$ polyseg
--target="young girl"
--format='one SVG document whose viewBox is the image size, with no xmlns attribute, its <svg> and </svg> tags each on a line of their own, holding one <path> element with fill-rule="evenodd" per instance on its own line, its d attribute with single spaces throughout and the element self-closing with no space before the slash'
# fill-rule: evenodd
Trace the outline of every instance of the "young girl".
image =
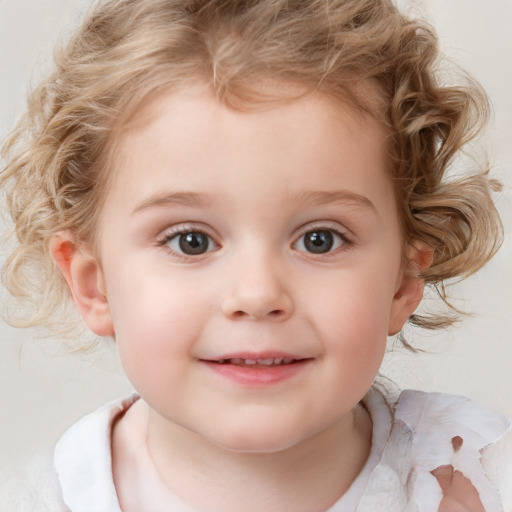
<svg viewBox="0 0 512 512">
<path fill-rule="evenodd" d="M 440 86 L 433 70 L 438 55 L 435 36 L 429 26 L 401 15 L 389 0 L 263 0 L 247 2 L 236 0 L 112 0 L 98 3 L 57 59 L 57 70 L 32 94 L 28 113 L 3 148 L 6 167 L 1 176 L 19 243 L 5 265 L 4 282 L 13 295 L 32 298 L 36 309 L 32 319 L 64 329 L 67 317 L 61 305 L 69 296 L 89 328 L 97 335 L 114 338 L 126 373 L 137 393 L 88 415 L 66 432 L 55 449 L 53 510 L 80 512 L 235 511 L 239 512 L 512 511 L 512 429 L 507 419 L 460 397 L 411 391 L 399 393 L 377 378 L 388 335 L 399 333 L 406 322 L 433 329 L 453 322 L 451 315 L 415 315 L 426 285 L 437 288 L 444 299 L 443 282 L 475 272 L 497 251 L 501 235 L 500 220 L 490 197 L 491 183 L 485 174 L 449 179 L 447 169 L 463 144 L 473 137 L 485 116 L 486 98 L 476 85 Z"/>
</svg>

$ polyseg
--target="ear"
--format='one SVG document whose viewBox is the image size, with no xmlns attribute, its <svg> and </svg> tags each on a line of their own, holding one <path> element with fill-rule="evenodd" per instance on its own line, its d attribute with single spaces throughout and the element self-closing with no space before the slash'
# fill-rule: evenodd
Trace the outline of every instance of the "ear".
<svg viewBox="0 0 512 512">
<path fill-rule="evenodd" d="M 105 289 L 105 283 L 100 264 L 92 252 L 74 242 L 73 237 L 68 233 L 60 233 L 52 238 L 50 246 L 51 256 L 58 266 L 67 282 L 75 305 L 88 327 L 96 334 L 100 336 L 114 336 L 114 330 Z"/>
<path fill-rule="evenodd" d="M 433 249 L 426 244 L 417 240 L 413 240 L 408 243 L 405 253 L 405 261 L 393 300 L 391 308 L 388 335 L 393 335 L 398 333 L 402 328 L 405 323 L 414 312 L 422 300 L 425 284 L 423 278 L 420 277 L 420 273 L 431 265 L 433 257 Z"/>
</svg>

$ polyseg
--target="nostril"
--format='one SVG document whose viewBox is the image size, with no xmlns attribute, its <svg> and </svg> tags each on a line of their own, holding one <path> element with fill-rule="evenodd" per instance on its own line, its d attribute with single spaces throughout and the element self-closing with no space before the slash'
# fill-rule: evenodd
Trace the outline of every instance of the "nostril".
<svg viewBox="0 0 512 512">
<path fill-rule="evenodd" d="M 268 318 L 273 318 L 277 319 L 285 316 L 285 311 L 282 309 L 276 309 L 266 312 L 257 312 L 251 313 L 241 310 L 236 310 L 231 313 L 231 317 L 234 319 L 240 319 L 249 317 L 257 319 Z"/>
<path fill-rule="evenodd" d="M 233 320 L 243 320 L 245 319 L 282 321 L 289 317 L 293 310 L 293 304 L 291 298 L 283 293 L 279 294 L 262 293 L 257 293 L 252 290 L 238 289 L 230 293 L 222 300 L 221 309 L 223 314 Z"/>
</svg>

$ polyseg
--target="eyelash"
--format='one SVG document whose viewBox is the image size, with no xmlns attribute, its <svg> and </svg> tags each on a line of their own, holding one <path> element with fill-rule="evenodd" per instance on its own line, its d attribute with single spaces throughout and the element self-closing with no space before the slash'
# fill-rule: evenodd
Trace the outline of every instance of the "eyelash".
<svg viewBox="0 0 512 512">
<path fill-rule="evenodd" d="M 302 240 L 304 236 L 310 233 L 328 232 L 333 234 L 339 238 L 340 242 L 339 246 L 324 253 L 316 253 L 308 251 L 300 251 L 308 255 L 308 257 L 325 258 L 337 255 L 340 251 L 344 251 L 352 248 L 355 244 L 354 240 L 348 235 L 346 231 L 343 231 L 331 225 L 324 225 L 321 224 L 317 225 L 309 225 L 303 228 L 296 240 L 291 246 L 294 247 Z"/>
<path fill-rule="evenodd" d="M 208 234 L 204 228 L 192 225 L 185 225 L 174 228 L 172 228 L 164 233 L 161 238 L 157 239 L 157 245 L 168 252 L 185 260 L 197 260 L 199 257 L 211 252 L 210 245 L 213 245 L 214 249 L 220 246 L 216 243 L 213 237 Z M 194 255 L 176 251 L 169 246 L 169 243 L 183 235 L 187 235 L 188 234 L 198 234 L 205 235 L 208 240 L 208 250 L 203 253 L 201 253 Z"/>
<path fill-rule="evenodd" d="M 196 260 L 221 246 L 208 234 L 204 228 L 193 225 L 183 225 L 169 230 L 163 234 L 163 236 L 156 241 L 158 246 L 185 260 Z M 353 240 L 344 232 L 330 225 L 308 225 L 303 228 L 291 247 L 302 253 L 309 255 L 309 257 L 324 258 L 336 255 L 341 250 L 346 250 L 352 247 L 354 244 Z M 326 252 L 319 252 L 297 249 L 295 248 L 303 238 L 303 237 L 310 233 L 330 233 L 339 239 L 339 245 L 333 249 L 329 248 Z M 178 240 L 180 236 L 189 234 L 204 235 L 208 240 L 208 245 L 206 250 L 197 254 L 188 254 L 174 249 L 169 246 L 171 241 Z M 305 240 L 301 243 L 305 247 Z"/>
</svg>

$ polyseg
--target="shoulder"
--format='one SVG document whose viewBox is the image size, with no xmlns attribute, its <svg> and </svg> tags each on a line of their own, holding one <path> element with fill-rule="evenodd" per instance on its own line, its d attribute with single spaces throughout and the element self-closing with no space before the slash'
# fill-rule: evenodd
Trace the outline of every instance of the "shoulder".
<svg viewBox="0 0 512 512">
<path fill-rule="evenodd" d="M 395 424 L 401 428 L 409 430 L 412 434 L 414 446 L 414 465 L 420 471 L 435 477 L 444 498 L 450 493 L 450 487 L 461 489 L 460 493 L 473 494 L 478 496 L 486 510 L 512 512 L 512 427 L 509 419 L 478 404 L 466 397 L 439 393 L 428 393 L 412 390 L 406 390 L 401 393 L 395 407 Z"/>
<path fill-rule="evenodd" d="M 478 404 L 467 397 L 442 393 L 431 393 L 415 390 L 404 390 L 400 394 L 394 406 L 395 412 L 395 421 L 401 421 L 408 425 L 419 436 L 431 436 L 440 431 L 444 434 L 465 435 L 471 443 L 489 444 L 498 440 L 510 429 L 511 423 L 509 419 Z M 437 425 L 437 429 L 432 428 Z"/>
<path fill-rule="evenodd" d="M 399 392 L 391 386 L 378 382 L 364 400 L 374 421 L 374 444 L 381 445 L 379 459 L 369 479 L 356 512 L 373 512 L 384 507 L 389 512 L 452 512 L 456 510 L 463 512 L 512 512 L 512 427 L 508 419 L 481 406 L 466 397 L 410 390 Z M 380 432 L 385 432 L 384 440 L 378 437 Z"/>
<path fill-rule="evenodd" d="M 401 393 L 394 407 L 394 425 L 395 443 L 391 442 L 390 449 L 394 449 L 401 444 L 400 437 L 409 439 L 409 454 L 410 476 L 416 499 L 423 496 L 436 496 L 439 511 L 448 510 L 456 502 L 468 511 L 482 510 L 512 512 L 511 484 L 512 480 L 512 433 L 511 422 L 503 416 L 489 410 L 466 397 L 445 394 L 406 390 Z"/>
<path fill-rule="evenodd" d="M 108 510 L 112 512 L 120 511 L 112 475 L 111 444 L 112 429 L 114 424 L 138 399 L 138 395 L 132 395 L 127 398 L 114 401 L 106 404 L 94 412 L 84 417 L 65 432 L 55 447 L 54 464 L 65 503 L 74 512 L 90 512 L 90 510 Z"/>
</svg>

